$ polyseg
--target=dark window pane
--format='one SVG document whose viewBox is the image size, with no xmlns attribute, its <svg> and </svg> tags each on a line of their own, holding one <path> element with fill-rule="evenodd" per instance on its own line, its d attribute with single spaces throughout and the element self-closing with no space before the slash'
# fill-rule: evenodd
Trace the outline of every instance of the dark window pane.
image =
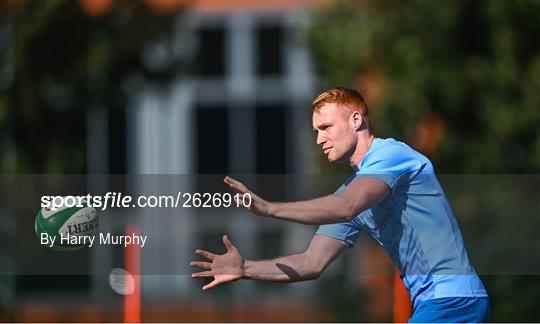
<svg viewBox="0 0 540 324">
<path fill-rule="evenodd" d="M 225 56 L 224 39 L 225 33 L 223 27 L 214 27 L 212 28 L 204 28 L 199 31 L 199 47 L 196 59 L 197 71 L 200 75 L 217 77 L 219 76 L 223 76 L 225 72 Z"/>
<path fill-rule="evenodd" d="M 264 259 L 270 259 L 278 257 L 282 252 L 282 245 L 284 236 L 282 231 L 278 229 L 267 229 L 259 232 L 257 238 L 257 258 Z"/>
<path fill-rule="evenodd" d="M 275 76 L 283 73 L 283 64 L 282 60 L 283 52 L 283 44 L 282 40 L 283 36 L 283 29 L 280 27 L 274 26 L 272 27 L 259 27 L 257 30 L 257 73 L 262 76 Z"/>
<path fill-rule="evenodd" d="M 228 134 L 228 113 L 226 108 L 222 107 L 199 107 L 196 111 L 195 123 L 197 139 L 196 149 L 197 161 L 197 169 L 198 173 L 220 174 L 224 174 L 228 172 L 229 151 L 228 146 L 229 137 Z"/>
<path fill-rule="evenodd" d="M 114 108 L 107 111 L 109 112 L 108 121 L 109 143 L 108 151 L 109 157 L 109 173 L 116 174 L 123 174 L 127 173 L 126 158 L 126 149 L 127 145 L 126 138 L 126 113 L 124 109 L 118 109 Z"/>
<path fill-rule="evenodd" d="M 286 127 L 285 108 L 281 105 L 258 105 L 256 112 L 256 145 L 257 167 L 257 173 L 286 173 Z"/>
</svg>

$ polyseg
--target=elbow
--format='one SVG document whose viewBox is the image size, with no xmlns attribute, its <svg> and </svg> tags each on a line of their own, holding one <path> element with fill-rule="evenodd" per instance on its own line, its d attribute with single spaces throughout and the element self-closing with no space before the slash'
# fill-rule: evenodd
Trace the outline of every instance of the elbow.
<svg viewBox="0 0 540 324">
<path fill-rule="evenodd" d="M 313 278 L 312 279 L 314 280 L 320 278 L 324 270 L 325 269 L 319 269 L 317 270 L 312 274 Z"/>
<path fill-rule="evenodd" d="M 356 206 L 350 202 L 346 202 L 342 203 L 338 217 L 339 222 L 347 222 L 352 220 L 356 217 L 358 213 L 356 211 Z"/>
<path fill-rule="evenodd" d="M 316 272 L 312 273 L 308 275 L 306 275 L 303 279 L 303 281 L 307 281 L 316 280 L 321 276 L 322 272 L 318 273 L 320 272 Z"/>
<path fill-rule="evenodd" d="M 305 281 L 316 280 L 321 277 L 322 273 L 323 273 L 323 269 L 313 269 L 313 270 L 307 273 L 303 276 L 302 281 Z"/>
<path fill-rule="evenodd" d="M 348 214 L 346 215 L 345 215 L 342 222 L 348 222 L 353 220 L 356 216 L 356 214 Z"/>
<path fill-rule="evenodd" d="M 308 254 L 304 255 L 308 257 L 307 259 L 309 260 L 305 267 L 309 270 L 307 272 L 306 270 L 306 275 L 304 276 L 304 280 L 315 280 L 319 278 L 320 278 L 326 267 L 324 263 L 319 261 L 319 260 L 310 259 Z"/>
</svg>

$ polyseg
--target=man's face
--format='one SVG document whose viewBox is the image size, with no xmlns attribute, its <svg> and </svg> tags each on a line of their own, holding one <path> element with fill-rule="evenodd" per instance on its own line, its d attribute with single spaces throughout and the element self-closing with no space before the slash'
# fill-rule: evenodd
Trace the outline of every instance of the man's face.
<svg viewBox="0 0 540 324">
<path fill-rule="evenodd" d="M 332 103 L 324 105 L 319 111 L 313 113 L 313 127 L 317 135 L 316 143 L 320 146 L 330 162 L 342 163 L 347 162 L 355 150 L 357 142 L 356 130 L 351 111 L 342 107 L 339 107 Z"/>
</svg>

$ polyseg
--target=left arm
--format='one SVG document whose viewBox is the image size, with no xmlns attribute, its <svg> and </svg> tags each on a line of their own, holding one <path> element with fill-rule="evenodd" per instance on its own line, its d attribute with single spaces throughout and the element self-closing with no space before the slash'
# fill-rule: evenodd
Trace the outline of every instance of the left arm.
<svg viewBox="0 0 540 324">
<path fill-rule="evenodd" d="M 375 178 L 363 177 L 358 177 L 352 181 L 342 193 L 338 194 L 330 195 L 306 201 L 290 202 L 269 202 L 261 198 L 250 191 L 241 183 L 227 176 L 224 181 L 233 189 L 242 194 L 247 193 L 252 196 L 252 203 L 249 209 L 256 214 L 299 223 L 312 225 L 345 222 L 350 220 L 364 210 L 366 210 L 386 197 L 390 190 L 386 183 Z"/>
</svg>

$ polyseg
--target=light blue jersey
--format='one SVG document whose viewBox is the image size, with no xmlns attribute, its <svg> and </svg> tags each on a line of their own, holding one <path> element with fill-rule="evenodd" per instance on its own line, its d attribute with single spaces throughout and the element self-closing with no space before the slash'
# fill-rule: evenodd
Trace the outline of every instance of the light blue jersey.
<svg viewBox="0 0 540 324">
<path fill-rule="evenodd" d="M 358 171 L 345 182 L 335 193 L 340 194 L 350 182 L 359 176 L 376 178 L 385 182 L 391 189 L 390 194 L 381 202 L 360 214 L 349 222 L 320 226 L 316 234 L 328 236 L 344 242 L 349 247 L 354 245 L 361 231 L 370 235 L 386 250 L 400 271 L 404 283 L 410 294 L 414 307 L 421 301 L 449 297 L 487 297 L 486 291 L 470 263 L 458 224 L 442 189 L 435 175 L 431 162 L 424 156 L 403 143 L 392 139 L 375 139 L 366 155 L 358 167 Z"/>
</svg>

